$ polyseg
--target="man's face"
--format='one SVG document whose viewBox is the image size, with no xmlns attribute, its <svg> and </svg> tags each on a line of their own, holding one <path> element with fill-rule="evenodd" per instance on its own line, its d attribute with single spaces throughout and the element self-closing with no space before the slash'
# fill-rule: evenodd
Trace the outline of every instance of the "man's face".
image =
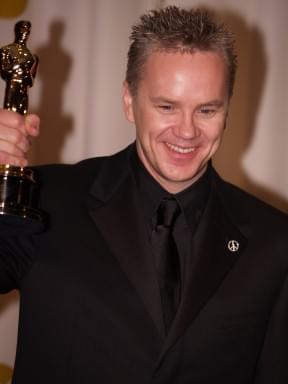
<svg viewBox="0 0 288 384">
<path fill-rule="evenodd" d="M 208 161 L 219 147 L 225 126 L 229 100 L 227 82 L 227 68 L 223 58 L 215 52 L 203 52 L 197 51 L 191 54 L 176 52 L 175 53 L 155 52 L 148 57 L 138 87 L 136 95 L 132 96 L 125 82 L 124 87 L 124 107 L 127 119 L 136 124 L 136 144 L 138 155 L 149 173 L 170 193 L 177 193 L 189 186 L 205 171 Z"/>
</svg>

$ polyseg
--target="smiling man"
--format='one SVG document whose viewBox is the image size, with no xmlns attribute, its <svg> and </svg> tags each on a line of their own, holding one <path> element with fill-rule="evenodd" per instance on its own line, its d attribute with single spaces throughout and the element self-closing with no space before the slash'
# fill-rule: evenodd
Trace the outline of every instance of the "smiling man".
<svg viewBox="0 0 288 384">
<path fill-rule="evenodd" d="M 34 235 L 17 234 L 0 220 L 1 227 L 5 232 L 0 241 L 0 291 L 4 293 L 15 288 L 20 289 L 21 299 L 18 346 L 13 383 L 45 383 L 206 384 L 288 384 L 288 284 L 287 280 L 288 260 L 287 216 L 221 179 L 213 168 L 211 159 L 220 145 L 224 130 L 236 71 L 236 58 L 230 33 L 204 10 L 169 7 L 144 14 L 132 30 L 126 77 L 123 87 L 123 102 L 126 118 L 136 126 L 136 142 L 113 156 L 85 160 L 77 164 L 40 167 L 36 170 L 41 183 L 40 208 L 49 215 L 49 224 L 43 233 Z M 33 115 L 24 117 L 10 111 L 0 111 L 0 158 L 2 162 L 18 165 L 26 164 L 26 154 L 30 137 L 38 134 L 38 117 Z"/>
<path fill-rule="evenodd" d="M 209 160 L 218 148 L 222 137 L 228 110 L 229 97 L 227 64 L 218 52 L 205 52 L 196 50 L 191 52 L 161 52 L 156 49 L 147 59 L 134 98 L 130 91 L 128 83 L 124 83 L 124 102 L 127 119 L 136 124 L 136 146 L 139 157 L 147 170 L 159 183 L 163 188 L 172 193 L 176 193 L 188 187 L 202 175 L 206 168 Z"/>
</svg>

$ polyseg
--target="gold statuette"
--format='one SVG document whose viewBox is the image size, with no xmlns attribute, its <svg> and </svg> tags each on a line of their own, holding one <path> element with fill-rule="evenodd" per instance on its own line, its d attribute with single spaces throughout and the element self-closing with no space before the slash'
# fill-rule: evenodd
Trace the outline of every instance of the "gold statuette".
<svg viewBox="0 0 288 384">
<path fill-rule="evenodd" d="M 31 23 L 28 21 L 20 21 L 15 24 L 15 38 L 14 42 L 1 48 L 0 51 L 0 73 L 2 78 L 6 83 L 4 103 L 4 108 L 25 115 L 28 110 L 28 88 L 32 86 L 36 74 L 38 63 L 38 57 L 30 52 L 26 45 L 31 29 Z M 31 219 L 35 221 L 41 222 L 43 218 L 41 212 L 36 208 L 38 197 L 38 188 L 34 176 L 34 171 L 26 167 L 20 167 L 7 164 L 0 166 L 0 215 Z"/>
</svg>

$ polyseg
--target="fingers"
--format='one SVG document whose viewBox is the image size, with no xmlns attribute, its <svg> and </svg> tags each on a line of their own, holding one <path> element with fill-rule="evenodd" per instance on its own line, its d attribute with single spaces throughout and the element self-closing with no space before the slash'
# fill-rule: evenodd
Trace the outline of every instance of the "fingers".
<svg viewBox="0 0 288 384">
<path fill-rule="evenodd" d="M 23 158 L 23 156 L 19 157 L 15 155 L 12 155 L 1 150 L 0 153 L 0 164 L 9 164 L 15 166 L 24 167 L 28 165 L 28 161 L 25 155 Z"/>
<path fill-rule="evenodd" d="M 31 144 L 31 138 L 37 136 L 39 133 L 39 117 L 36 115 L 31 115 L 23 116 L 17 113 L 5 110 L 0 110 L 0 164 L 9 164 L 19 166 L 27 166 L 27 161 L 26 156 Z"/>
<path fill-rule="evenodd" d="M 40 120 L 38 116 L 34 114 L 30 114 L 25 117 L 25 130 L 27 134 L 33 137 L 34 137 L 38 136 L 39 132 Z"/>
</svg>

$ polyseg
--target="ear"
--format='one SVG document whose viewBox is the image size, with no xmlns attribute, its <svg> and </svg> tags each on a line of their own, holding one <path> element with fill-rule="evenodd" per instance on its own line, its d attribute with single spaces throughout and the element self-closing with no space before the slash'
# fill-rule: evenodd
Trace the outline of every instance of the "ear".
<svg viewBox="0 0 288 384">
<path fill-rule="evenodd" d="M 129 87 L 126 81 L 123 84 L 123 91 L 122 95 L 123 105 L 124 112 L 127 120 L 132 123 L 135 123 L 133 108 L 133 97 L 130 92 Z"/>
</svg>

